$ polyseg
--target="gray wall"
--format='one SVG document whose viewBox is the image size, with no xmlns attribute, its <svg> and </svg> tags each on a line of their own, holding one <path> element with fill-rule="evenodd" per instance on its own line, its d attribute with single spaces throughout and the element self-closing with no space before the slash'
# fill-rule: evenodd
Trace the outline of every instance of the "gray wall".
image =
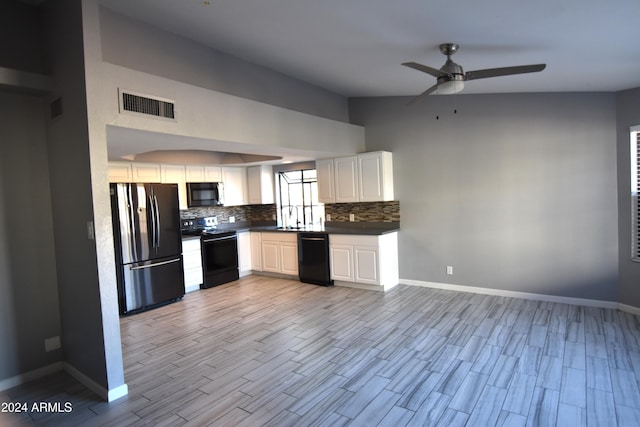
<svg viewBox="0 0 640 427">
<path fill-rule="evenodd" d="M 46 69 L 43 54 L 41 34 L 41 26 L 37 7 L 14 0 L 2 0 L 0 4 L 0 34 L 2 38 L 0 45 L 0 66 L 25 71 L 39 73 L 46 73 Z"/>
<path fill-rule="evenodd" d="M 273 105 L 344 122 L 348 122 L 348 103 L 347 98 L 302 81 L 284 75 L 267 68 L 250 63 L 207 47 L 203 45 L 131 19 L 102 6 L 100 16 L 103 60 L 118 65 L 213 90 L 263 102 Z"/>
<path fill-rule="evenodd" d="M 87 222 L 93 220 L 93 212 L 86 99 L 81 0 L 62 0 L 44 3 L 43 12 L 45 27 L 47 60 L 57 84 L 54 96 L 61 96 L 64 112 L 61 117 L 47 121 L 48 160 L 50 176 L 58 288 L 59 293 L 64 361 L 79 371 L 98 385 L 108 390 L 107 370 L 95 241 L 88 238 Z"/>
<path fill-rule="evenodd" d="M 44 104 L 42 99 L 24 95 L 0 92 L 0 381 L 50 364 L 61 360 L 61 349 L 45 353 L 44 339 L 60 335 L 60 324 L 56 278 L 55 257 L 45 133 Z"/>
<path fill-rule="evenodd" d="M 571 297 L 616 301 L 618 296 L 616 143 L 616 106 L 614 94 L 503 94 L 447 97 L 433 96 L 417 104 L 406 106 L 408 98 L 377 98 L 351 99 L 350 104 L 351 121 L 366 126 L 366 149 L 393 151 L 395 194 L 402 208 L 401 232 L 399 236 L 400 278 Z M 454 276 L 446 275 L 446 265 L 454 266 Z"/>
<path fill-rule="evenodd" d="M 618 173 L 619 245 L 620 290 L 619 299 L 621 303 L 640 308 L 640 263 L 631 261 L 631 202 L 629 129 L 632 126 L 640 125 L 640 88 L 619 92 L 616 97 L 617 107 L 617 134 L 618 156 Z"/>
</svg>

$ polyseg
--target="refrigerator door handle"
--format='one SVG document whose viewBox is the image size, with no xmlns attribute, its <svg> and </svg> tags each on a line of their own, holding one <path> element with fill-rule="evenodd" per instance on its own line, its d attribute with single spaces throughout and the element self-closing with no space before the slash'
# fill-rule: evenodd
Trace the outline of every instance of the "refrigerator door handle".
<svg viewBox="0 0 640 427">
<path fill-rule="evenodd" d="M 133 260 L 137 252 L 137 248 L 135 232 L 136 231 L 135 222 L 135 213 L 133 204 L 132 191 L 132 184 L 126 184 L 126 196 L 127 210 L 125 207 L 125 212 L 128 212 L 128 218 L 129 234 L 131 241 L 129 259 Z"/>
<path fill-rule="evenodd" d="M 156 219 L 155 210 L 153 204 L 153 197 L 148 195 L 149 210 L 151 217 L 151 241 L 152 239 L 151 246 L 154 248 L 158 247 L 157 246 L 157 242 L 156 231 L 157 230 L 156 223 Z"/>
<path fill-rule="evenodd" d="M 176 259 L 155 263 L 139 266 L 130 266 L 130 270 L 138 270 L 150 268 L 159 266 L 173 263 L 181 261 L 180 260 L 180 258 L 176 258 Z"/>
<path fill-rule="evenodd" d="M 157 196 L 154 193 L 153 197 L 155 212 L 156 224 L 155 222 L 156 230 L 156 247 L 159 248 L 160 246 L 161 237 L 160 234 L 161 230 L 160 223 L 160 212 L 159 212 Z"/>
</svg>

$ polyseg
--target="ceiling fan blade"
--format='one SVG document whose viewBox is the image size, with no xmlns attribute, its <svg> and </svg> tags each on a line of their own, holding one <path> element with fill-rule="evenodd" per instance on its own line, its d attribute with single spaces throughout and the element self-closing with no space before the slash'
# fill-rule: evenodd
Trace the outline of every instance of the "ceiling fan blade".
<svg viewBox="0 0 640 427">
<path fill-rule="evenodd" d="M 427 66 L 414 62 L 405 62 L 407 63 L 402 63 L 402 65 L 429 74 L 437 78 L 438 77 L 444 73 L 438 69 L 437 69 Z"/>
<path fill-rule="evenodd" d="M 410 102 L 407 103 L 407 106 L 413 104 L 436 90 L 439 84 L 435 84 L 417 96 L 413 98 Z"/>
<path fill-rule="evenodd" d="M 464 79 L 465 81 L 486 78 L 518 74 L 537 72 L 544 70 L 547 64 L 534 64 L 528 65 L 488 69 L 470 71 L 465 73 Z"/>
</svg>

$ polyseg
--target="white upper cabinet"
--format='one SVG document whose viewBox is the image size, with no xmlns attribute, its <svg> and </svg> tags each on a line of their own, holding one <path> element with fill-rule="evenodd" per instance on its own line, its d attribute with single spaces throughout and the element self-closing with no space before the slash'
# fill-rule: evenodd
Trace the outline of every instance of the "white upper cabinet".
<svg viewBox="0 0 640 427">
<path fill-rule="evenodd" d="M 318 187 L 319 201 L 323 203 L 345 203 L 383 201 L 389 201 L 394 199 L 392 153 L 381 151 L 340 158 L 320 160 L 316 161 L 316 166 L 318 177 Z"/>
<path fill-rule="evenodd" d="M 268 165 L 247 167 L 248 189 L 248 204 L 274 204 L 274 199 L 273 174 L 272 166 Z"/>
<path fill-rule="evenodd" d="M 126 183 L 133 182 L 132 175 L 132 168 L 130 162 L 109 162 L 108 167 L 108 177 L 110 183 Z"/>
<path fill-rule="evenodd" d="M 204 182 L 222 182 L 222 171 L 221 167 L 213 166 L 205 166 L 204 169 Z"/>
<path fill-rule="evenodd" d="M 224 206 L 234 206 L 247 204 L 247 179 L 246 168 L 240 167 L 222 167 L 222 177 L 224 196 Z"/>
<path fill-rule="evenodd" d="M 318 201 L 321 203 L 336 203 L 335 197 L 334 168 L 334 160 L 331 159 L 316 160 L 317 181 L 318 187 Z"/>
<path fill-rule="evenodd" d="M 187 165 L 186 168 L 186 182 L 194 183 L 203 182 L 222 182 L 222 176 L 221 167 L 213 166 Z"/>
<path fill-rule="evenodd" d="M 385 201 L 389 201 L 394 199 L 392 154 L 389 152 L 381 152 L 362 153 L 358 155 L 358 184 L 359 200 L 362 202 Z"/>
<path fill-rule="evenodd" d="M 132 163 L 132 182 L 147 183 L 159 183 L 162 181 L 161 176 L 161 171 L 160 164 L 148 163 Z"/>
<path fill-rule="evenodd" d="M 169 165 L 161 164 L 161 183 L 174 183 L 178 185 L 179 209 L 188 209 L 186 188 L 185 171 L 185 166 L 179 165 Z"/>
<path fill-rule="evenodd" d="M 358 159 L 357 155 L 348 157 L 334 159 L 335 173 L 335 203 L 358 202 L 359 200 L 358 189 L 358 169 L 357 171 Z"/>
</svg>

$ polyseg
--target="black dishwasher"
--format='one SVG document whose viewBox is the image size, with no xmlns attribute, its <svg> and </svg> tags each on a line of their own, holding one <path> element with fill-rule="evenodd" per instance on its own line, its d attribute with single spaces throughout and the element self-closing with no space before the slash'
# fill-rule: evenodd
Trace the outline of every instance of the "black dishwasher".
<svg viewBox="0 0 640 427">
<path fill-rule="evenodd" d="M 301 282 L 319 285 L 329 286 L 334 285 L 330 275 L 329 252 L 329 235 L 325 233 L 311 232 L 307 233 L 303 232 L 298 232 L 298 250 L 299 278 Z"/>
</svg>

